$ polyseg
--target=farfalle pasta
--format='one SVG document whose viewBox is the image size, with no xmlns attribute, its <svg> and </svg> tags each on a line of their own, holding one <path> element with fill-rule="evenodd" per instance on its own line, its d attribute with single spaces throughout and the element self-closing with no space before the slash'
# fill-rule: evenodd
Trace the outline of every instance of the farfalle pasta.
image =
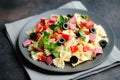
<svg viewBox="0 0 120 80">
<path fill-rule="evenodd" d="M 30 53 L 30 57 L 34 60 L 36 60 L 44 62 L 49 65 L 53 65 L 57 67 L 62 69 L 64 68 L 66 63 L 72 64 L 70 65 L 74 67 L 76 66 L 81 64 L 80 63 L 92 60 L 98 55 L 103 54 L 103 49 L 109 42 L 107 35 L 103 27 L 99 24 L 94 23 L 90 18 L 90 16 L 85 14 L 82 14 L 76 13 L 71 15 L 70 14 L 66 15 L 61 15 L 53 14 L 48 18 L 41 18 L 31 30 L 27 31 L 26 30 L 26 35 L 28 35 L 28 39 L 26 39 L 23 43 L 23 47 L 27 48 Z"/>
</svg>

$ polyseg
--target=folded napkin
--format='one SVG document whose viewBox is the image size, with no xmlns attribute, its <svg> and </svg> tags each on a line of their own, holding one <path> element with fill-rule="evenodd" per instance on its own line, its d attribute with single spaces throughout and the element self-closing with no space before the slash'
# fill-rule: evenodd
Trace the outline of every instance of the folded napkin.
<svg viewBox="0 0 120 80">
<path fill-rule="evenodd" d="M 72 79 L 70 80 L 79 79 L 93 74 L 98 73 L 102 71 L 115 66 L 120 64 L 120 52 L 115 45 L 109 56 L 104 62 L 97 66 L 91 69 L 84 71 L 76 73 L 70 74 L 59 75 L 47 74 L 33 70 L 34 69 L 29 68 L 24 65 L 23 66 L 28 74 L 31 80 L 55 80 L 59 79 L 61 80 L 65 80 Z M 6 31 L 10 40 L 13 45 L 13 46 L 15 49 L 16 51 L 16 43 L 18 35 L 20 31 L 25 24 L 35 16 L 31 16 L 33 17 L 30 17 L 20 20 L 10 23 L 6 23 L 5 25 L 6 27 Z M 78 9 L 87 10 L 83 4 L 79 1 L 73 1 L 71 2 L 70 2 L 58 8 L 61 8 L 59 9 L 66 8 L 71 8 Z"/>
</svg>

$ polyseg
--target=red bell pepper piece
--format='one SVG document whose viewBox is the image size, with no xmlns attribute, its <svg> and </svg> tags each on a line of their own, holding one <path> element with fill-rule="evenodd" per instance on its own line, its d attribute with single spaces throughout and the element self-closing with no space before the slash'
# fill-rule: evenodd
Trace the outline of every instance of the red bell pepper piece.
<svg viewBox="0 0 120 80">
<path fill-rule="evenodd" d="M 88 21 L 86 25 L 86 28 L 89 29 L 94 26 L 94 22 L 90 21 Z"/>
<path fill-rule="evenodd" d="M 62 37 L 65 38 L 66 42 L 67 41 L 71 39 L 71 35 L 66 34 L 62 34 Z"/>
<path fill-rule="evenodd" d="M 87 23 L 86 19 L 85 21 L 80 21 L 80 24 L 79 24 L 82 29 Z"/>
<path fill-rule="evenodd" d="M 80 21 L 80 24 L 79 24 L 81 28 L 86 27 L 88 29 L 89 29 L 94 26 L 94 22 L 89 19 L 88 20 L 82 21 Z"/>
<path fill-rule="evenodd" d="M 74 46 L 70 46 L 71 52 L 74 53 L 78 51 L 78 46 L 76 45 Z"/>
<path fill-rule="evenodd" d="M 89 35 L 91 33 L 88 31 L 84 31 L 86 35 Z"/>
<path fill-rule="evenodd" d="M 62 34 L 62 30 L 60 29 L 56 31 L 58 34 Z"/>
<path fill-rule="evenodd" d="M 37 23 L 36 26 L 36 32 L 42 32 L 43 30 L 43 24 L 41 23 Z"/>
<path fill-rule="evenodd" d="M 83 51 L 86 52 L 90 50 L 90 48 L 88 47 L 83 47 Z"/>
<path fill-rule="evenodd" d="M 59 39 L 57 37 L 53 35 L 52 37 L 51 35 L 52 40 L 53 38 L 55 42 L 56 41 Z"/>
<path fill-rule="evenodd" d="M 47 57 L 43 55 L 38 55 L 38 60 L 43 61 L 45 62 Z"/>
<path fill-rule="evenodd" d="M 43 31 L 47 29 L 51 24 L 52 23 L 47 22 L 49 23 L 46 23 L 43 27 Z"/>
</svg>

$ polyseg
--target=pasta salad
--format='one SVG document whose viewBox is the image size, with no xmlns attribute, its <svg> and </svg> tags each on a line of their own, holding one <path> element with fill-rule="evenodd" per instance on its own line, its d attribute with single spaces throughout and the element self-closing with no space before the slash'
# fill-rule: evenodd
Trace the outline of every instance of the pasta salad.
<svg viewBox="0 0 120 80">
<path fill-rule="evenodd" d="M 34 60 L 36 60 L 44 62 L 49 65 L 54 65 L 55 67 L 63 69 L 65 67 L 65 63 L 69 63 L 74 67 L 78 65 L 83 62 L 88 61 L 95 59 L 96 56 L 99 55 L 103 54 L 103 49 L 109 42 L 107 35 L 103 27 L 102 26 L 95 23 L 91 20 L 89 15 L 76 13 L 75 14 L 61 15 L 53 14 L 48 18 L 41 18 L 32 29 L 26 32 L 26 33 L 28 36 L 28 38 L 22 43 L 23 45 L 23 47 L 27 48 L 30 54 L 30 57 Z"/>
</svg>

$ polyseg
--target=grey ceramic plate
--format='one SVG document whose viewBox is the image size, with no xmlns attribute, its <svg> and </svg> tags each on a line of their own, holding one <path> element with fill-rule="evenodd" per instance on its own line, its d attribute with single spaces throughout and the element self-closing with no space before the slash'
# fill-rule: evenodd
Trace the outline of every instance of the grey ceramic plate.
<svg viewBox="0 0 120 80">
<path fill-rule="evenodd" d="M 55 9 L 57 10 L 53 10 L 45 12 L 39 15 L 38 15 L 28 22 L 21 31 L 18 39 L 18 43 L 20 50 L 22 54 L 29 62 L 38 67 L 42 69 L 49 70 L 47 71 L 61 72 L 65 73 L 70 72 L 76 72 L 86 70 L 94 67 L 98 65 L 99 67 L 99 64 L 103 62 L 107 58 L 111 51 L 113 47 L 114 43 L 114 39 L 113 34 L 109 26 L 99 17 L 95 14 L 90 12 L 80 10 L 72 9 Z M 100 24 L 103 26 L 108 36 L 109 40 L 109 44 L 105 47 L 103 51 L 104 51 L 104 54 L 102 55 L 97 56 L 97 58 L 95 60 L 86 62 L 83 63 L 74 68 L 70 65 L 68 64 L 66 64 L 64 69 L 59 69 L 53 66 L 49 66 L 44 63 L 45 62 L 40 62 L 32 60 L 29 54 L 29 53 L 26 48 L 23 48 L 22 43 L 23 42 L 28 38 L 28 37 L 25 32 L 29 30 L 33 27 L 35 26 L 36 22 L 38 22 L 39 21 L 41 17 L 49 17 L 51 13 L 52 14 L 60 14 L 62 15 L 73 14 L 75 13 L 88 14 L 95 23 Z"/>
</svg>

